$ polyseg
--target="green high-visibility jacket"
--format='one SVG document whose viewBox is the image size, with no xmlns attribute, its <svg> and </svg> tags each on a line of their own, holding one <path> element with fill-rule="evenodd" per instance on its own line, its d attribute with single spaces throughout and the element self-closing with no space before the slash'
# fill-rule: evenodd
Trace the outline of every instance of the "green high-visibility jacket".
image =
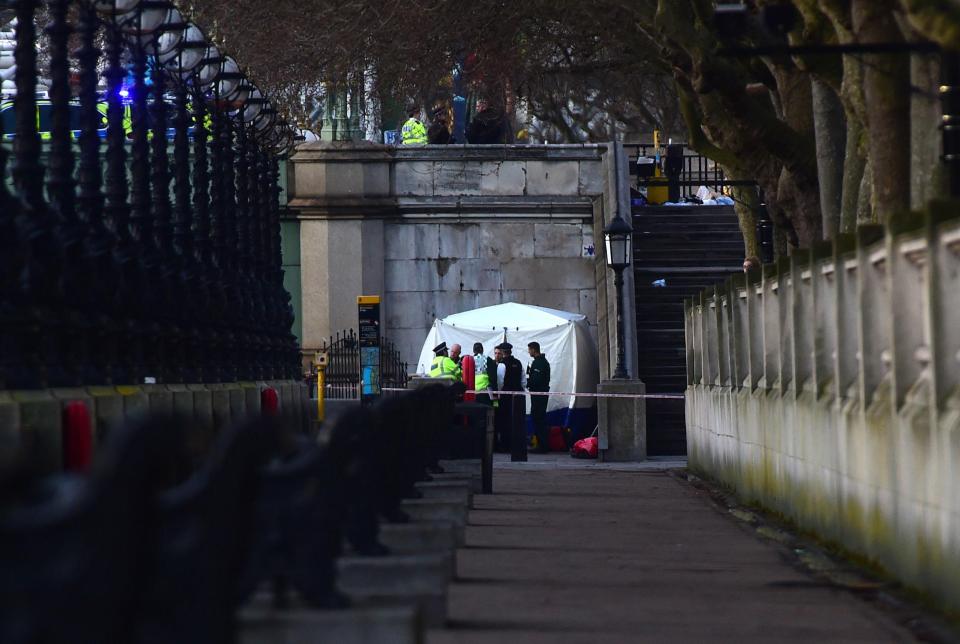
<svg viewBox="0 0 960 644">
<path fill-rule="evenodd" d="M 403 145 L 419 145 L 427 144 L 428 140 L 426 127 L 418 120 L 411 117 L 404 124 L 401 129 L 401 141 Z"/>
<path fill-rule="evenodd" d="M 475 375 L 475 390 L 480 391 L 486 391 L 489 387 L 490 381 L 488 376 L 484 373 Z"/>
<path fill-rule="evenodd" d="M 452 359 L 447 356 L 436 356 L 433 360 L 430 373 L 430 377 L 435 378 L 447 378 L 457 380 L 462 380 L 462 375 L 461 368 Z"/>
<path fill-rule="evenodd" d="M 495 364 L 489 358 L 482 354 L 474 355 L 475 365 L 475 383 L 474 388 L 478 391 L 484 391 L 490 389 L 490 374 L 488 373 L 489 365 L 493 363 L 495 368 Z"/>
</svg>

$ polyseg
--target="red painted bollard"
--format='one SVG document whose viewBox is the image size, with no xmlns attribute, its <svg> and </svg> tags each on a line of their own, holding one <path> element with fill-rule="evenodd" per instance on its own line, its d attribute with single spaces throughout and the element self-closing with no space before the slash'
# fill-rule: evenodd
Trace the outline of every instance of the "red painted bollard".
<svg viewBox="0 0 960 644">
<path fill-rule="evenodd" d="M 279 396 L 277 390 L 271 387 L 267 387 L 261 391 L 261 411 L 263 416 L 275 416 L 279 414 Z"/>
<path fill-rule="evenodd" d="M 476 365 L 473 356 L 468 355 L 463 357 L 461 361 L 462 377 L 462 382 L 468 391 L 475 390 L 475 377 Z M 463 398 L 464 402 L 475 402 L 476 398 L 476 394 L 470 393 L 464 393 Z"/>
<path fill-rule="evenodd" d="M 82 473 L 89 471 L 93 456 L 93 438 L 89 410 L 85 402 L 79 401 L 73 401 L 64 406 L 62 432 L 64 469 L 68 471 Z"/>
</svg>

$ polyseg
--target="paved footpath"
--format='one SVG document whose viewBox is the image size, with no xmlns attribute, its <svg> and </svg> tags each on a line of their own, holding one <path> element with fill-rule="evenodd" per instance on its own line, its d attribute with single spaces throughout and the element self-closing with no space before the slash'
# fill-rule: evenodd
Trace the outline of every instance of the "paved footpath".
<svg viewBox="0 0 960 644">
<path fill-rule="evenodd" d="M 825 586 L 784 559 L 777 547 L 759 539 L 714 505 L 706 494 L 654 467 L 580 468 L 568 456 L 531 456 L 531 462 L 523 467 L 497 460 L 494 496 L 475 496 L 465 548 L 458 552 L 458 579 L 450 588 L 450 629 L 429 633 L 428 644 L 512 643 L 702 642 L 914 642 L 910 634 L 873 606 L 847 592 Z"/>
</svg>

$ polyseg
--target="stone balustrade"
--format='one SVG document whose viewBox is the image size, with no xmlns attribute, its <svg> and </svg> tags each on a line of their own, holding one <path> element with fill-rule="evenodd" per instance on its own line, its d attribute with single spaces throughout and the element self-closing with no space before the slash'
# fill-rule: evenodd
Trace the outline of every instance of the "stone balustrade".
<svg viewBox="0 0 960 644">
<path fill-rule="evenodd" d="M 960 221 L 957 202 L 934 203 L 925 215 L 914 214 L 893 220 L 887 230 L 872 226 L 746 275 L 737 275 L 685 305 L 688 383 L 686 405 L 690 468 L 734 487 L 741 496 L 782 513 L 800 525 L 879 563 L 906 583 L 925 590 L 949 608 L 960 608 L 960 415 Z"/>
</svg>

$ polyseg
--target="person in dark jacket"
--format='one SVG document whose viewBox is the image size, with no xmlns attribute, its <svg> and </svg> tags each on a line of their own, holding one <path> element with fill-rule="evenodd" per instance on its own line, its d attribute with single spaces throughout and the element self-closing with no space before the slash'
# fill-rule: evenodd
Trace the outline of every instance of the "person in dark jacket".
<svg viewBox="0 0 960 644">
<path fill-rule="evenodd" d="M 509 396 L 500 396 L 500 406 L 507 406 L 509 422 L 508 432 L 511 461 L 527 461 L 527 442 L 525 421 L 526 411 L 525 395 L 511 395 Z M 505 342 L 496 347 L 502 352 L 505 371 L 501 390 L 505 392 L 523 392 L 524 370 L 519 360 L 512 356 L 512 344 Z"/>
<path fill-rule="evenodd" d="M 466 129 L 466 137 L 468 142 L 472 144 L 493 144 L 506 143 L 507 130 L 505 117 L 503 111 L 491 106 L 484 100 L 479 100 L 477 104 L 477 112 Z"/>
<path fill-rule="evenodd" d="M 492 393 L 491 399 L 495 401 L 494 421 L 495 429 L 495 452 L 508 452 L 510 444 L 510 426 L 512 409 L 509 397 Z M 495 366 L 490 378 L 491 390 L 498 391 L 503 389 L 503 376 L 505 372 L 504 355 L 502 350 L 498 344 L 494 349 Z"/>
<path fill-rule="evenodd" d="M 545 356 L 541 352 L 541 348 L 538 342 L 529 342 L 528 347 L 528 353 L 534 359 L 527 369 L 527 389 L 531 392 L 550 392 L 550 365 Z M 537 441 L 536 453 L 549 453 L 549 439 L 546 421 L 546 410 L 549 396 L 531 396 L 531 417 Z"/>
<path fill-rule="evenodd" d="M 451 139 L 449 123 L 446 110 L 440 107 L 433 111 L 431 124 L 427 132 L 428 144 L 440 144 L 442 145 L 449 144 Z"/>
</svg>

